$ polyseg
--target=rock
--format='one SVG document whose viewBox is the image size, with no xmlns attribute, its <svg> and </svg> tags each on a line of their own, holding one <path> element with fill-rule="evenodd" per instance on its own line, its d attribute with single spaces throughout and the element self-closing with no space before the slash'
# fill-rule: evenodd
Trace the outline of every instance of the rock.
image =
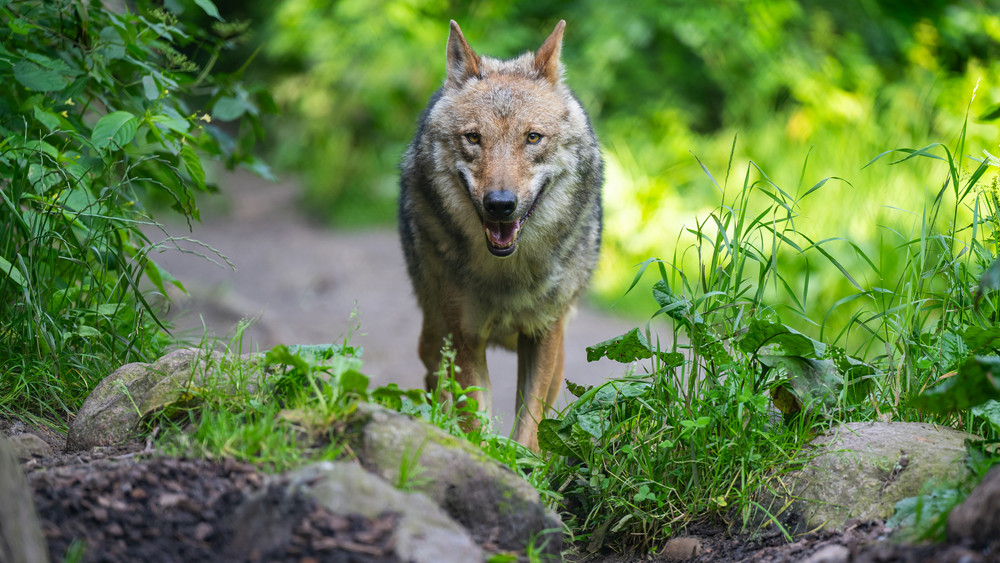
<svg viewBox="0 0 1000 563">
<path fill-rule="evenodd" d="M 50 445 L 37 435 L 32 433 L 25 433 L 14 436 L 11 436 L 9 440 L 15 454 L 20 460 L 27 460 L 36 457 L 43 458 L 53 456 L 53 451 Z"/>
<path fill-rule="evenodd" d="M 846 563 L 850 557 L 850 548 L 839 544 L 829 544 L 819 549 L 803 561 L 803 563 Z"/>
<path fill-rule="evenodd" d="M 918 495 L 928 481 L 955 482 L 972 476 L 962 461 L 967 456 L 963 441 L 974 436 L 950 428 L 921 423 L 844 423 L 812 441 L 816 453 L 803 470 L 779 477 L 776 489 L 784 493 L 767 499 L 773 512 L 786 505 L 786 499 L 796 499 L 791 504 L 791 511 L 798 516 L 795 531 L 842 529 L 847 519 L 854 518 L 863 521 L 889 518 L 893 513 L 895 503 L 905 498 Z"/>
<path fill-rule="evenodd" d="M 986 546 L 1000 537 L 1000 465 L 992 467 L 964 501 L 954 508 L 950 513 L 947 520 L 947 533 L 949 540 L 956 542 L 963 540 L 968 540 L 977 545 Z"/>
<path fill-rule="evenodd" d="M 7 439 L 0 435 L 0 514 L 0 563 L 45 562 L 49 561 L 47 548 L 32 497 L 32 492 L 21 470 L 14 448 Z"/>
<path fill-rule="evenodd" d="M 226 360 L 224 355 L 216 352 L 206 355 L 203 350 L 193 348 L 173 351 L 152 364 L 134 363 L 123 366 L 100 382 L 90 394 L 70 425 L 66 449 L 71 451 L 124 443 L 137 435 L 139 422 L 144 416 L 179 401 L 185 388 L 192 385 L 236 386 L 241 384 L 251 388 L 256 382 L 238 380 L 253 370 L 239 369 L 218 369 Z M 244 362 L 255 361 L 247 354 L 238 361 Z"/>
<path fill-rule="evenodd" d="M 698 538 L 692 537 L 679 537 L 668 540 L 661 553 L 662 559 L 666 561 L 683 561 L 697 557 L 701 554 L 702 548 L 701 542 Z"/>
<path fill-rule="evenodd" d="M 427 494 L 453 518 L 467 528 L 478 543 L 494 546 L 499 550 L 523 551 L 530 542 L 543 553 L 559 554 L 562 541 L 561 522 L 554 513 L 546 510 L 536 490 L 523 479 L 466 441 L 452 436 L 435 427 L 409 416 L 363 402 L 358 408 L 360 434 L 354 449 L 362 464 L 390 482 L 398 484 L 403 468 L 413 475 L 403 486 Z"/>
<path fill-rule="evenodd" d="M 395 551 L 400 560 L 415 563 L 464 563 L 484 560 L 484 554 L 465 529 L 451 518 L 427 496 L 420 493 L 409 493 L 398 490 L 381 478 L 370 473 L 354 462 L 317 462 L 288 473 L 291 494 L 300 493 L 313 498 L 333 513 L 342 515 L 359 514 L 371 519 L 387 512 L 400 514 L 400 520 L 394 533 Z"/>
</svg>

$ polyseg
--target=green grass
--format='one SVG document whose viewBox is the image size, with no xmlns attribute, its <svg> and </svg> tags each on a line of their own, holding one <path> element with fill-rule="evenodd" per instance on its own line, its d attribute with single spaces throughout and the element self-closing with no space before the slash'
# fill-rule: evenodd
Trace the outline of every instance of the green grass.
<svg viewBox="0 0 1000 563">
<path fill-rule="evenodd" d="M 515 469 L 528 452 L 520 446 L 491 432 L 490 422 L 477 409 L 475 401 L 454 381 L 454 353 L 446 346 L 437 390 L 403 390 L 395 384 L 369 389 L 369 378 L 362 373 L 362 349 L 350 345 L 350 332 L 340 344 L 297 346 L 279 345 L 264 353 L 244 354 L 243 334 L 248 325 L 241 322 L 232 340 L 223 347 L 208 339 L 202 344 L 205 357 L 216 363 L 208 368 L 213 377 L 204 384 L 184 391 L 180 399 L 148 421 L 151 428 L 159 428 L 158 446 L 168 455 L 190 455 L 215 459 L 232 458 L 256 464 L 269 471 L 280 472 L 313 461 L 350 457 L 345 436 L 349 432 L 358 401 L 371 402 L 415 416 L 451 434 L 482 447 L 485 453 Z M 420 467 L 409 463 L 420 455 L 413 451 L 400 469 L 398 487 L 408 488 L 421 479 Z M 223 350 L 211 355 L 215 347 Z"/>
<path fill-rule="evenodd" d="M 870 254 L 857 242 L 835 238 L 814 239 L 802 233 L 800 211 L 804 198 L 822 198 L 831 178 L 818 180 L 796 197 L 779 186 L 751 161 L 742 172 L 730 167 L 717 177 L 705 166 L 706 178 L 723 196 L 718 206 L 681 232 L 670 260 L 646 260 L 628 289 L 641 292 L 655 308 L 650 320 L 666 316 L 673 330 L 668 342 L 658 341 L 654 323 L 588 349 L 590 356 L 616 359 L 632 366 L 628 377 L 591 389 L 569 387 L 578 398 L 558 418 L 542 422 L 539 439 L 551 463 L 545 467 L 552 485 L 562 496 L 576 536 L 592 549 L 602 545 L 649 550 L 692 522 L 715 518 L 749 532 L 761 525 L 780 525 L 774 514 L 762 514 L 757 495 L 774 476 L 801 465 L 802 446 L 816 433 L 838 422 L 882 420 L 921 421 L 942 424 L 979 434 L 991 442 L 1000 439 L 1000 389 L 987 375 L 1000 367 L 997 299 L 992 290 L 1000 287 L 1000 267 L 997 261 L 997 162 L 967 157 L 964 128 L 953 148 L 935 144 L 916 150 L 886 151 L 874 161 L 894 157 L 893 165 L 905 166 L 920 158 L 937 162 L 942 180 L 908 233 L 885 228 L 893 257 Z M 849 292 L 829 298 L 822 318 L 812 313 L 809 275 L 794 285 L 785 270 L 806 258 L 848 281 Z M 849 245 L 868 271 L 847 267 L 830 248 L 836 245 Z M 984 444 L 971 447 L 986 468 L 998 459 L 979 452 Z M 650 271 L 658 271 L 652 282 L 641 282 Z"/>
</svg>

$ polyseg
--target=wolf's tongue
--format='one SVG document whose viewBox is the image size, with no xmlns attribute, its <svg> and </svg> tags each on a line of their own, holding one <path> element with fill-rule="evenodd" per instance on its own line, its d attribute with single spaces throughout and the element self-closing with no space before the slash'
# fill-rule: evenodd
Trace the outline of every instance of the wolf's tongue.
<svg viewBox="0 0 1000 563">
<path fill-rule="evenodd" d="M 517 231 L 517 222 L 505 222 L 485 221 L 484 225 L 486 228 L 490 241 L 495 247 L 502 248 L 508 247 L 514 244 Z"/>
</svg>

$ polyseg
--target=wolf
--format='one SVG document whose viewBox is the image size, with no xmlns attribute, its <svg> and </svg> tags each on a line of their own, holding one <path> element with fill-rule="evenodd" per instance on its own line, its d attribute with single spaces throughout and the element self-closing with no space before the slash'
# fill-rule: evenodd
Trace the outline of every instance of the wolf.
<svg viewBox="0 0 1000 563">
<path fill-rule="evenodd" d="M 564 364 L 564 332 L 568 315 L 587 288 L 598 259 L 601 239 L 603 164 L 600 147 L 585 110 L 564 81 L 560 57 L 565 21 L 560 21 L 538 50 L 507 61 L 475 54 L 455 21 L 451 21 L 446 50 L 446 79 L 419 117 L 416 134 L 402 158 L 398 220 L 400 237 L 410 280 L 424 317 L 417 351 L 427 371 L 426 386 L 435 389 L 445 337 L 452 337 L 458 384 L 483 388 L 471 395 L 488 414 L 492 412 L 486 346 L 499 345 L 518 352 L 515 440 L 537 451 L 537 427 L 546 407 L 554 403 L 562 384 Z"/>
</svg>

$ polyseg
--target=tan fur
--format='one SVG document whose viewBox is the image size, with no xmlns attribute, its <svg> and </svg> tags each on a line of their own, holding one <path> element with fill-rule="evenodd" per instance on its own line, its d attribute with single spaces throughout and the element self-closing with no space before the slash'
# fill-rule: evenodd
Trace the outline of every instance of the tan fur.
<svg viewBox="0 0 1000 563">
<path fill-rule="evenodd" d="M 428 371 L 427 386 L 434 388 L 443 339 L 450 335 L 456 351 L 459 384 L 485 388 L 476 397 L 483 409 L 491 410 L 490 382 L 485 355 L 486 345 L 498 344 L 518 352 L 518 400 L 514 439 L 537 449 L 536 428 L 546 406 L 556 400 L 563 379 L 563 337 L 566 318 L 587 285 L 596 262 L 600 239 L 600 190 L 603 162 L 584 110 L 563 82 L 559 58 L 565 22 L 560 22 L 538 51 L 508 61 L 475 55 L 456 23 L 452 22 L 447 48 L 447 80 L 422 116 L 416 137 L 404 157 L 400 206 L 400 231 L 409 273 L 425 318 L 418 350 Z M 502 192 L 509 198 L 509 214 L 498 218 L 488 199 Z"/>
</svg>

